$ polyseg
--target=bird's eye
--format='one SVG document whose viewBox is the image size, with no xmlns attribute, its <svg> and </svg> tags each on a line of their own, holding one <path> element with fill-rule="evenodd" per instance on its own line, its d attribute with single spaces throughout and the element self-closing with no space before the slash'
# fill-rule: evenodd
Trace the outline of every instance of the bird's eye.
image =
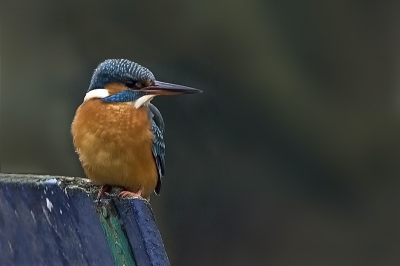
<svg viewBox="0 0 400 266">
<path fill-rule="evenodd" d="M 129 80 L 125 82 L 125 86 L 132 89 L 139 86 L 137 84 L 138 82 L 134 80 L 133 80 Z"/>
</svg>

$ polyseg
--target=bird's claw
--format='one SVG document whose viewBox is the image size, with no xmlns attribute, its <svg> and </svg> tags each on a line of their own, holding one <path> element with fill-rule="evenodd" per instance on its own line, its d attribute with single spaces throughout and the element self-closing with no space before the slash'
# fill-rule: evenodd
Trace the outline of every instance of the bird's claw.
<svg viewBox="0 0 400 266">
<path fill-rule="evenodd" d="M 121 191 L 119 195 L 122 198 L 130 197 L 131 198 L 143 198 L 142 195 L 142 189 L 140 189 L 136 192 L 133 192 L 125 190 Z"/>
<path fill-rule="evenodd" d="M 99 203 L 101 198 L 106 192 L 110 191 L 112 187 L 110 185 L 106 185 L 106 184 L 102 186 L 99 191 L 98 194 L 96 201 L 98 203 Z"/>
</svg>

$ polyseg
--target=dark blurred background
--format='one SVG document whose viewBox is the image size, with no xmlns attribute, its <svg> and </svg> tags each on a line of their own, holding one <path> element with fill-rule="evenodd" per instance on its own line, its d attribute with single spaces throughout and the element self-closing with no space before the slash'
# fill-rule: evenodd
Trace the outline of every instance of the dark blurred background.
<svg viewBox="0 0 400 266">
<path fill-rule="evenodd" d="M 151 201 L 172 265 L 216 265 L 400 265 L 400 177 L 400 63 L 400 1 L 264 1 L 260 0 L 188 1 L 21 1 L 1 0 L 1 167 L 3 172 L 79 176 L 83 173 L 72 145 L 70 125 L 77 107 L 81 104 L 94 69 L 101 61 L 110 58 L 127 58 L 148 67 L 159 80 L 191 86 L 204 90 L 204 94 L 174 97 L 159 97 L 153 100 L 163 114 L 166 124 L 167 168 L 161 197 L 153 196 Z"/>
</svg>

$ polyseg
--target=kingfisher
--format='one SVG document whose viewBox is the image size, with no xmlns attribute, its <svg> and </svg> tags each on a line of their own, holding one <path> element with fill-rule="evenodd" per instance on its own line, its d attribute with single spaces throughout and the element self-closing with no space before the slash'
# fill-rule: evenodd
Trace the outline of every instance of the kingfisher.
<svg viewBox="0 0 400 266">
<path fill-rule="evenodd" d="M 98 65 L 92 76 L 90 84 L 82 104 L 78 107 L 71 126 L 71 131 L 73 138 L 73 143 L 86 176 L 91 180 L 93 184 L 101 186 L 98 195 L 97 200 L 114 186 L 122 188 L 120 197 L 139 197 L 150 201 L 150 196 L 154 191 L 158 196 L 161 191 L 161 184 L 165 169 L 165 163 L 164 122 L 160 112 L 150 101 L 157 95 L 173 95 L 199 93 L 201 90 L 179 85 L 158 81 L 150 70 L 136 63 L 126 59 L 108 59 Z"/>
</svg>

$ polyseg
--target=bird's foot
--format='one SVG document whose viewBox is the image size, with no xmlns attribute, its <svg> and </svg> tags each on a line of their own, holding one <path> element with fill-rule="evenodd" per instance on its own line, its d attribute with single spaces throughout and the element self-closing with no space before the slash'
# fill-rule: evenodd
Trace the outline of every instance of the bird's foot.
<svg viewBox="0 0 400 266">
<path fill-rule="evenodd" d="M 121 191 L 119 195 L 120 197 L 124 198 L 128 197 L 135 198 L 143 198 L 142 195 L 142 189 L 140 189 L 136 192 L 133 192 L 125 190 Z"/>
<path fill-rule="evenodd" d="M 99 191 L 98 194 L 96 201 L 99 202 L 101 198 L 105 193 L 110 191 L 112 187 L 110 185 L 106 185 L 106 184 L 102 186 Z"/>
</svg>

